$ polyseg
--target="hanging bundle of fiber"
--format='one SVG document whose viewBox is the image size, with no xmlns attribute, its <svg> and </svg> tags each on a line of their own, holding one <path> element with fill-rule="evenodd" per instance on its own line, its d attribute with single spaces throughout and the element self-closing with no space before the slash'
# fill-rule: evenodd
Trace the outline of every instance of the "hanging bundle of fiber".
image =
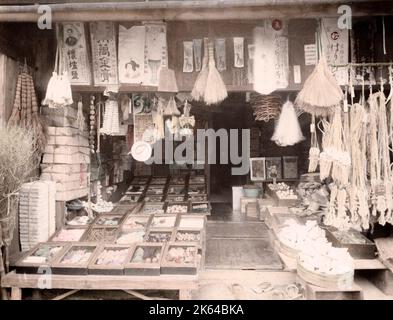
<svg viewBox="0 0 393 320">
<path fill-rule="evenodd" d="M 317 168 L 319 160 L 320 151 L 317 137 L 315 121 L 315 115 L 312 115 L 312 121 L 310 125 L 311 141 L 311 146 L 309 152 L 309 163 L 308 172 L 315 172 Z"/>
<path fill-rule="evenodd" d="M 208 55 L 208 39 L 204 37 L 204 54 L 202 63 L 202 67 L 200 72 L 198 75 L 191 93 L 192 98 L 196 101 L 200 101 L 204 99 L 203 98 L 206 86 L 208 73 L 209 72 L 208 67 L 209 58 Z"/>
<path fill-rule="evenodd" d="M 302 89 L 299 93 L 295 101 L 296 107 L 317 116 L 327 116 L 333 113 L 336 107 L 339 107 L 343 98 L 343 93 L 327 64 L 325 57 L 321 57 L 315 69 L 307 79 Z"/>
<path fill-rule="evenodd" d="M 280 96 L 272 94 L 266 95 L 252 94 L 250 98 L 250 104 L 253 110 L 253 114 L 256 121 L 262 121 L 267 122 L 278 117 L 280 113 L 282 106 L 282 101 Z"/>
<path fill-rule="evenodd" d="M 209 42 L 208 49 L 208 55 L 209 59 L 208 66 L 208 73 L 206 81 L 206 84 L 203 97 L 206 104 L 209 105 L 217 104 L 221 102 L 228 96 L 227 91 L 225 84 L 222 79 L 220 74 L 216 67 L 215 63 L 214 52 L 214 47 L 212 42 Z"/>
<path fill-rule="evenodd" d="M 62 51 L 59 43 L 61 38 L 59 34 L 59 29 L 56 25 L 57 41 L 58 41 L 56 51 L 55 65 L 54 70 L 50 79 L 48 83 L 45 97 L 42 103 L 43 105 L 47 105 L 51 108 L 55 108 L 70 105 L 73 103 L 72 96 L 71 85 L 68 77 L 68 73 L 64 69 L 64 61 Z"/>
<path fill-rule="evenodd" d="M 11 126 L 16 125 L 25 128 L 33 130 L 37 138 L 37 147 L 41 154 L 44 150 L 46 143 L 46 138 L 43 125 L 39 116 L 39 109 L 36 96 L 33 77 L 28 72 L 26 62 L 25 65 L 18 76 L 16 89 L 14 103 L 11 115 L 8 121 L 8 125 Z"/>
<path fill-rule="evenodd" d="M 85 118 L 83 114 L 83 106 L 81 98 L 78 102 L 77 107 L 78 105 L 77 118 L 77 122 L 79 130 L 82 132 L 85 130 Z"/>
<path fill-rule="evenodd" d="M 283 147 L 287 146 L 291 146 L 304 140 L 305 139 L 302 133 L 296 112 L 294 111 L 293 102 L 287 101 L 283 106 L 273 135 L 271 139 L 273 141 L 278 145 Z"/>
<path fill-rule="evenodd" d="M 99 131 L 103 134 L 110 135 L 115 135 L 119 134 L 120 130 L 119 119 L 119 108 L 118 103 L 116 100 L 108 99 L 105 103 L 105 108 L 102 127 Z"/>
</svg>

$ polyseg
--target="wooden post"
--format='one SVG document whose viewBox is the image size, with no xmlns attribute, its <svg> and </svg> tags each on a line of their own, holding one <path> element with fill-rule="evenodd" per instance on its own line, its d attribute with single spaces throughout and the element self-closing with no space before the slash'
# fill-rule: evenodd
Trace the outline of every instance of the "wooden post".
<svg viewBox="0 0 393 320">
<path fill-rule="evenodd" d="M 11 290 L 11 300 L 22 300 L 22 289 L 17 287 L 12 287 Z"/>
</svg>

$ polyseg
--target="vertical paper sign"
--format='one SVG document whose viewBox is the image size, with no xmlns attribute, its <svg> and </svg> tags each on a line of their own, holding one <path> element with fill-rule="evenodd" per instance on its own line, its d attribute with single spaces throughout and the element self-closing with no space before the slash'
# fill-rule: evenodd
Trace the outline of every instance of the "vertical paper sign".
<svg viewBox="0 0 393 320">
<path fill-rule="evenodd" d="M 216 64 L 217 70 L 221 72 L 222 71 L 226 70 L 226 45 L 225 38 L 220 38 L 215 40 L 215 54 Z"/>
<path fill-rule="evenodd" d="M 64 67 L 68 72 L 71 85 L 87 85 L 91 84 L 91 80 L 89 62 L 87 52 L 84 24 L 80 22 L 71 22 L 67 23 L 62 23 L 63 31 L 62 51 L 65 65 Z"/>
<path fill-rule="evenodd" d="M 322 28 L 321 36 L 322 48 L 322 52 L 325 56 L 329 65 L 339 65 L 348 63 L 349 45 L 349 38 L 348 29 L 340 29 L 337 25 L 337 18 L 323 18 L 321 22 Z M 339 85 L 344 85 L 348 84 L 348 73 L 346 68 L 332 68 L 332 71 Z"/>
<path fill-rule="evenodd" d="M 195 71 L 199 72 L 200 70 L 201 72 L 202 64 L 202 39 L 194 39 L 193 42 L 193 51 L 194 57 Z"/>
<path fill-rule="evenodd" d="M 188 73 L 194 72 L 193 71 L 193 42 L 191 41 L 184 41 L 183 44 L 183 72 Z"/>
<path fill-rule="evenodd" d="M 94 82 L 95 85 L 114 85 L 118 84 L 117 61 L 115 31 L 114 23 L 110 22 L 90 22 L 90 28 L 92 51 Z"/>
<path fill-rule="evenodd" d="M 234 67 L 239 68 L 243 68 L 244 66 L 244 38 L 242 37 L 235 37 L 233 38 L 234 46 Z"/>
<path fill-rule="evenodd" d="M 247 70 L 248 72 L 247 75 L 249 85 L 254 83 L 254 62 L 255 50 L 255 46 L 254 44 L 250 44 L 247 46 L 248 52 L 248 59 Z"/>
<path fill-rule="evenodd" d="M 118 61 L 119 79 L 120 83 L 131 84 L 141 84 L 144 79 L 144 63 L 145 41 L 145 26 L 134 26 L 129 29 L 119 24 L 119 63 Z"/>
<path fill-rule="evenodd" d="M 307 66 L 313 65 L 317 65 L 316 64 L 318 60 L 317 55 L 316 45 L 314 44 L 307 44 L 309 45 L 304 45 L 305 64 Z"/>
</svg>

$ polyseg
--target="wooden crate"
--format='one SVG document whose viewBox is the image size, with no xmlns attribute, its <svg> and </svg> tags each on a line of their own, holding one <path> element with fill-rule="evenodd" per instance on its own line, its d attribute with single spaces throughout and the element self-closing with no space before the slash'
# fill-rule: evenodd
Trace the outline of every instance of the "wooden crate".
<svg viewBox="0 0 393 320">
<path fill-rule="evenodd" d="M 155 276 L 160 276 L 160 266 L 164 250 L 164 245 L 157 243 L 140 243 L 135 245 L 134 249 L 131 252 L 127 259 L 127 261 L 124 267 L 124 273 L 127 275 L 132 275 Z M 159 250 L 159 260 L 156 262 L 134 262 L 133 260 L 137 251 L 140 248 L 150 250 Z M 153 253 L 156 254 L 156 252 Z"/>
<path fill-rule="evenodd" d="M 99 243 L 114 243 L 115 240 L 118 233 L 118 227 L 110 227 L 104 228 L 100 227 L 98 228 L 90 227 L 83 236 L 82 241 L 90 243 L 92 242 Z"/>
<path fill-rule="evenodd" d="M 88 229 L 89 228 L 83 227 L 78 228 L 66 226 L 61 229 L 57 231 L 50 237 L 49 241 L 52 242 L 65 242 L 65 241 L 58 238 L 59 236 L 63 231 L 64 230 L 77 230 L 79 229 L 81 234 L 79 238 L 75 238 L 75 240 L 69 242 L 76 242 L 82 240 L 86 233 Z"/>
<path fill-rule="evenodd" d="M 188 214 L 190 215 L 180 215 L 178 221 L 177 227 L 181 229 L 185 228 L 187 229 L 189 228 L 202 230 L 206 229 L 206 220 L 207 222 L 206 216 L 198 215 L 194 215 Z"/>
<path fill-rule="evenodd" d="M 88 266 L 95 253 L 98 248 L 97 244 L 87 243 L 80 242 L 80 243 L 70 245 L 66 251 L 55 260 L 53 262 L 51 265 L 52 272 L 55 274 L 84 275 L 88 275 Z M 89 254 L 86 261 L 83 262 L 69 263 L 65 261 L 72 253 L 77 250 L 86 250 Z"/>
<path fill-rule="evenodd" d="M 124 266 L 129 255 L 133 248 L 132 246 L 122 245 L 102 245 L 97 249 L 88 266 L 88 273 L 94 275 L 124 275 Z M 118 265 L 97 265 L 97 262 L 104 250 L 128 250 L 124 258 L 124 261 Z"/>
<path fill-rule="evenodd" d="M 124 232 L 128 232 L 138 230 L 147 230 L 152 218 L 152 215 L 146 214 L 142 215 L 138 215 L 128 214 L 123 220 L 121 225 L 119 229 Z M 133 226 L 133 222 L 134 222 L 139 226 Z"/>
<path fill-rule="evenodd" d="M 199 229 L 187 228 L 176 228 L 176 229 L 173 234 L 172 241 L 172 242 L 177 243 L 187 242 L 190 243 L 194 243 L 199 247 L 197 248 L 202 248 L 203 244 L 204 230 Z M 199 235 L 199 240 L 194 241 L 190 240 L 179 240 L 178 238 L 178 234 L 180 233 L 188 233 L 196 235 Z"/>
<path fill-rule="evenodd" d="M 122 214 L 117 215 L 113 214 L 99 214 L 94 220 L 92 224 L 92 227 L 95 228 L 105 228 L 118 227 L 122 224 L 124 217 L 124 215 Z M 112 221 L 113 225 L 105 225 L 104 223 L 110 221 Z"/>
<path fill-rule="evenodd" d="M 161 229 L 172 228 L 176 226 L 178 217 L 176 216 L 178 215 L 163 214 L 165 215 L 154 215 L 150 223 L 150 228 L 157 229 Z M 163 221 L 167 221 L 169 223 L 167 223 Z M 173 225 L 172 223 L 173 220 Z"/>
<path fill-rule="evenodd" d="M 161 263 L 161 274 L 181 274 L 190 275 L 197 274 L 198 268 L 198 257 L 199 251 L 197 246 L 193 243 L 173 243 L 171 242 L 166 245 L 163 257 Z M 195 253 L 195 257 L 193 262 L 189 263 L 178 263 L 168 260 L 168 253 L 172 248 L 191 248 Z"/>
<path fill-rule="evenodd" d="M 177 202 L 181 203 L 179 202 L 184 202 L 186 201 L 186 197 L 183 193 L 182 195 L 167 195 L 165 201 L 168 203 Z"/>
<path fill-rule="evenodd" d="M 297 195 L 297 199 L 285 199 L 279 198 L 275 190 L 272 190 L 267 184 L 266 189 L 266 193 L 273 199 L 275 206 L 288 207 L 294 207 L 300 204 L 301 200 Z"/>
<path fill-rule="evenodd" d="M 189 207 L 189 202 L 178 202 L 174 203 L 169 201 L 166 201 L 165 213 L 170 214 L 184 214 L 188 213 L 190 208 Z M 186 208 L 185 211 L 173 213 L 169 213 L 168 210 L 170 208 L 174 206 L 182 206 Z"/>
<path fill-rule="evenodd" d="M 173 238 L 174 230 L 176 229 L 172 228 L 166 228 L 158 229 L 150 228 L 146 234 L 145 237 L 144 241 L 147 243 L 165 243 L 171 241 Z M 164 241 L 159 242 L 154 240 L 154 235 L 158 235 L 156 234 L 164 234 L 167 239 Z"/>
<path fill-rule="evenodd" d="M 200 201 L 202 202 L 190 202 L 190 207 L 189 212 L 192 214 L 211 215 L 211 206 L 209 202 L 205 201 Z M 202 205 L 206 205 L 206 209 L 198 209 L 197 207 Z"/>
</svg>

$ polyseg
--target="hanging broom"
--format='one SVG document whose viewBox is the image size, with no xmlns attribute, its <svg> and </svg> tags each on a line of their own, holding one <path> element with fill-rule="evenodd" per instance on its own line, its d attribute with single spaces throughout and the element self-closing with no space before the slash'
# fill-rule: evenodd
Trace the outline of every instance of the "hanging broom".
<svg viewBox="0 0 393 320">
<path fill-rule="evenodd" d="M 224 100 L 228 96 L 227 92 L 226 87 L 215 65 L 214 54 L 214 50 L 213 43 L 209 43 L 208 50 L 209 61 L 208 66 L 208 75 L 206 81 L 206 85 L 204 95 L 204 100 L 207 105 L 217 104 Z"/>
<path fill-rule="evenodd" d="M 191 93 L 191 96 L 193 100 L 199 101 L 203 99 L 204 92 L 206 87 L 206 83 L 209 70 L 208 69 L 208 39 L 204 37 L 204 54 L 202 64 L 202 68 L 199 74 L 198 75 Z"/>
</svg>

